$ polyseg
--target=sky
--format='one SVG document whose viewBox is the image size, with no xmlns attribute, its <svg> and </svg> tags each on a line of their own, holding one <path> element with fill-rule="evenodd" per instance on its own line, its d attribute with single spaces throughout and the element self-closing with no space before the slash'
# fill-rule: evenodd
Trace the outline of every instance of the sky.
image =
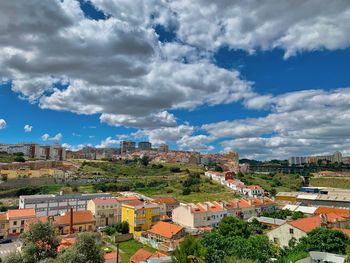
<svg viewBox="0 0 350 263">
<path fill-rule="evenodd" d="M 350 155 L 350 6 L 349 0 L 328 1 L 308 0 L 303 1 L 277 0 L 218 1 L 200 0 L 90 0 L 62 0 L 40 1 L 13 0 L 0 2 L 0 143 L 34 142 L 47 144 L 60 143 L 69 149 L 76 150 L 86 145 L 97 147 L 117 147 L 120 140 L 151 141 L 155 146 L 166 142 L 173 149 L 215 152 L 237 151 L 241 157 L 259 159 L 286 159 L 291 156 L 327 154 L 340 150 L 344 155 Z"/>
</svg>

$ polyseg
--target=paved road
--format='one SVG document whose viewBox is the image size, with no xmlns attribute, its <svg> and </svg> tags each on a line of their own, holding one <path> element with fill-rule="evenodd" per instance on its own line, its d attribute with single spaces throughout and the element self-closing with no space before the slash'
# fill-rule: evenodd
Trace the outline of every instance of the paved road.
<svg viewBox="0 0 350 263">
<path fill-rule="evenodd" d="M 3 259 L 9 254 L 12 252 L 17 251 L 19 251 L 19 248 L 21 245 L 19 241 L 14 241 L 14 242 L 6 244 L 0 244 L 0 258 Z"/>
</svg>

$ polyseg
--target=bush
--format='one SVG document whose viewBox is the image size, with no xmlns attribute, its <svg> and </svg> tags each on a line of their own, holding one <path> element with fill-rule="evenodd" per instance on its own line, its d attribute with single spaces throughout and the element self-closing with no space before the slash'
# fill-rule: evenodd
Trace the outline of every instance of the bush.
<svg viewBox="0 0 350 263">
<path fill-rule="evenodd" d="M 15 162 L 25 162 L 25 160 L 23 156 L 16 156 L 14 159 Z"/>
<path fill-rule="evenodd" d="M 190 195 L 191 193 L 191 189 L 189 188 L 184 188 L 182 194 L 183 195 Z"/>
<path fill-rule="evenodd" d="M 174 173 L 178 173 L 182 171 L 181 170 L 179 167 L 172 167 L 171 166 L 170 171 Z"/>
</svg>

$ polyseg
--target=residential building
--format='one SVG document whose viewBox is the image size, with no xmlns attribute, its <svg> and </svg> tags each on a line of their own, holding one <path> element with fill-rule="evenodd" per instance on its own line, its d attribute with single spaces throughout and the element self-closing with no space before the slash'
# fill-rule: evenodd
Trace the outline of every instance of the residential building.
<svg viewBox="0 0 350 263">
<path fill-rule="evenodd" d="M 184 227 L 175 224 L 164 222 L 158 222 L 153 226 L 152 226 L 150 230 L 147 231 L 148 238 L 157 242 L 172 242 L 176 240 L 178 240 L 182 238 L 186 235 Z"/>
<path fill-rule="evenodd" d="M 301 238 L 305 236 L 314 229 L 318 227 L 335 228 L 341 230 L 347 227 L 347 220 L 348 219 L 334 213 L 333 213 L 318 215 L 306 218 L 302 218 L 297 220 L 287 222 L 276 228 L 268 232 L 267 235 L 271 241 L 281 246 L 281 247 L 288 246 L 291 239 L 299 240 Z"/>
<path fill-rule="evenodd" d="M 289 204 L 282 207 L 282 210 L 289 210 L 293 212 L 301 212 L 306 215 L 315 215 L 318 208 L 317 207 L 309 206 L 295 205 Z"/>
<path fill-rule="evenodd" d="M 117 223 L 120 222 L 120 216 L 119 218 L 120 213 L 118 213 L 120 209 L 120 205 L 116 198 L 98 198 L 88 201 L 87 210 L 91 211 L 96 220 L 96 225 L 97 227 L 102 226 L 109 226 Z"/>
<path fill-rule="evenodd" d="M 8 231 L 9 235 L 15 235 L 15 236 L 20 234 L 24 232 L 26 222 L 33 219 L 36 217 L 35 210 L 32 208 L 27 208 L 25 209 L 21 209 L 9 210 L 7 211 Z"/>
<path fill-rule="evenodd" d="M 91 211 L 85 210 L 87 211 L 78 211 L 70 212 L 66 213 L 61 216 L 55 216 L 53 220 L 53 222 L 54 226 L 58 228 L 59 232 L 63 235 L 67 234 L 74 233 L 89 231 L 95 231 L 96 229 L 96 221 L 94 217 L 93 216 Z"/>
<path fill-rule="evenodd" d="M 143 142 L 139 142 L 138 145 L 138 150 L 143 151 L 148 151 L 152 149 L 152 144 L 149 142 L 145 141 Z"/>
<path fill-rule="evenodd" d="M 122 141 L 121 140 L 120 145 L 121 154 L 131 153 L 135 152 L 136 148 L 136 143 L 133 141 Z"/>
<path fill-rule="evenodd" d="M 247 196 L 251 197 L 255 197 L 259 196 L 259 197 L 264 195 L 264 189 L 262 188 L 258 185 L 246 185 L 240 188 L 240 193 Z"/>
<path fill-rule="evenodd" d="M 6 239 L 8 235 L 9 223 L 8 219 L 7 218 L 7 213 L 1 213 L 0 216 L 0 240 L 5 239 Z"/>
<path fill-rule="evenodd" d="M 182 205 L 174 209 L 172 214 L 172 218 L 173 222 L 182 226 L 187 227 L 193 228 L 210 227 L 216 227 L 221 220 L 228 215 L 227 211 L 223 206 L 223 205 L 217 202 L 202 202 L 204 203 L 190 204 L 186 205 Z"/>
<path fill-rule="evenodd" d="M 173 262 L 172 259 L 172 257 L 162 252 L 157 251 L 153 253 L 143 249 L 139 249 L 130 259 L 130 263 L 169 263 Z"/>
<path fill-rule="evenodd" d="M 169 150 L 169 146 L 166 144 L 160 144 L 158 148 L 158 151 L 161 152 L 167 153 Z"/>
<path fill-rule="evenodd" d="M 297 261 L 294 263 L 311 263 L 315 262 L 324 263 L 345 263 L 346 261 L 346 257 L 345 255 L 341 255 L 324 252 L 314 251 L 310 251 L 308 257 Z"/>
<path fill-rule="evenodd" d="M 59 215 L 70 210 L 71 206 L 75 211 L 80 211 L 87 210 L 87 203 L 91 200 L 97 198 L 108 197 L 112 197 L 112 195 L 107 193 L 95 193 L 91 194 L 70 194 L 66 195 L 62 194 L 36 195 L 26 195 L 20 196 L 19 201 L 19 209 L 28 208 L 34 208 L 36 213 L 38 217 L 45 216 L 52 216 Z"/>
<path fill-rule="evenodd" d="M 312 164 L 316 164 L 321 161 L 321 162 L 340 163 L 342 162 L 342 156 L 341 152 L 337 151 L 335 153 L 331 155 L 317 156 L 297 157 L 290 157 L 289 160 L 289 165 L 295 165 Z"/>
<path fill-rule="evenodd" d="M 160 197 L 154 200 L 153 201 L 153 202 L 159 204 L 160 208 L 160 214 L 163 215 L 170 217 L 172 216 L 172 212 L 175 208 L 179 206 L 179 203 L 177 199 L 173 197 Z"/>
<path fill-rule="evenodd" d="M 145 201 L 135 200 L 137 201 L 131 201 L 127 203 L 122 204 L 122 221 L 127 221 L 129 224 L 130 233 L 136 234 L 136 232 L 145 231 L 151 228 L 151 226 L 160 221 L 160 208 L 158 204 L 153 203 Z"/>
<path fill-rule="evenodd" d="M 247 220 L 249 222 L 254 222 L 252 221 L 256 220 L 263 225 L 267 226 L 271 228 L 274 228 L 279 226 L 287 222 L 288 221 L 276 218 L 266 217 L 260 216 L 262 217 L 252 217 Z"/>
</svg>

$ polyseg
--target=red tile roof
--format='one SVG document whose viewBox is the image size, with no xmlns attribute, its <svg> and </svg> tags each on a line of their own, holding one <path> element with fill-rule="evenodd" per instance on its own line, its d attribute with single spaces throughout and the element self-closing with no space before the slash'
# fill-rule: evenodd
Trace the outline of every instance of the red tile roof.
<svg viewBox="0 0 350 263">
<path fill-rule="evenodd" d="M 303 218 L 296 220 L 288 222 L 287 223 L 301 230 L 306 233 L 310 232 L 314 229 L 321 226 L 321 219 L 319 215 L 318 215 L 311 217 L 307 218 Z M 332 213 L 325 215 L 328 223 L 333 223 L 337 220 L 341 221 L 345 221 L 346 219 L 336 214 Z"/>
<path fill-rule="evenodd" d="M 95 222 L 96 221 L 92 214 L 92 212 L 88 210 L 83 210 L 85 211 L 74 211 L 73 214 L 73 224 L 86 223 Z M 70 212 L 69 212 L 64 215 L 60 216 L 55 216 L 54 219 L 54 223 L 58 225 L 69 225 L 70 223 Z"/>
<path fill-rule="evenodd" d="M 137 199 L 138 200 L 132 200 L 126 203 L 126 205 L 134 207 L 136 206 L 140 206 L 144 205 L 145 202 L 141 201 Z"/>
<path fill-rule="evenodd" d="M 7 219 L 7 213 L 1 213 L 0 216 L 0 221 L 8 220 Z"/>
<path fill-rule="evenodd" d="M 22 209 L 8 210 L 7 213 L 7 217 L 8 219 L 17 218 L 30 217 L 34 217 L 36 216 L 34 208 L 25 208 L 27 209 Z"/>
<path fill-rule="evenodd" d="M 315 214 L 320 215 L 318 214 L 322 214 L 333 213 L 340 214 L 344 215 L 348 217 L 350 216 L 350 210 L 346 209 L 335 208 L 325 207 L 318 207 L 315 212 Z"/>
<path fill-rule="evenodd" d="M 93 199 L 93 202 L 98 205 L 109 205 L 116 204 L 119 202 L 114 198 L 95 198 L 97 199 Z"/>
<path fill-rule="evenodd" d="M 130 259 L 130 262 L 135 263 L 139 263 L 143 261 L 145 261 L 152 256 L 152 253 L 147 251 L 143 249 L 139 249 Z"/>
<path fill-rule="evenodd" d="M 161 197 L 156 199 L 153 201 L 160 204 L 162 203 L 169 204 L 171 204 L 179 202 L 175 199 L 177 198 L 171 197 Z"/>
<path fill-rule="evenodd" d="M 131 196 L 127 197 L 117 197 L 116 200 L 119 201 L 130 201 L 139 200 L 139 198 L 135 196 Z"/>
<path fill-rule="evenodd" d="M 159 221 L 161 222 L 156 223 L 148 232 L 161 236 L 167 238 L 171 238 L 179 232 L 183 230 L 184 228 L 180 226 L 173 224 L 165 222 Z"/>
</svg>

